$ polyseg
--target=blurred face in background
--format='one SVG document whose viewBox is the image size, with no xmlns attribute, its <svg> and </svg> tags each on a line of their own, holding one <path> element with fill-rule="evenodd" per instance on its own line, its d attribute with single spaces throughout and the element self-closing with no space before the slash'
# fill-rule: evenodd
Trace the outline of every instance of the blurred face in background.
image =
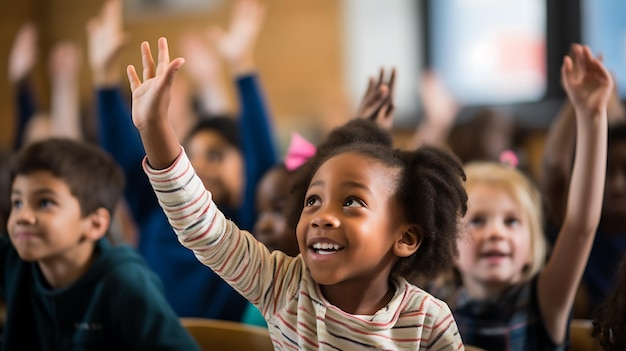
<svg viewBox="0 0 626 351">
<path fill-rule="evenodd" d="M 188 140 L 185 149 L 188 156 L 197 174 L 201 179 L 206 189 L 212 193 L 214 202 L 221 206 L 239 207 L 242 201 L 245 181 L 244 164 L 243 156 L 240 150 L 229 142 L 217 132 L 212 130 L 201 130 L 192 135 Z"/>
<path fill-rule="evenodd" d="M 269 170 L 263 177 L 259 183 L 256 194 L 256 199 L 257 219 L 254 228 L 254 234 L 257 239 L 267 246 L 270 251 L 279 250 L 291 256 L 297 256 L 299 252 L 295 229 L 288 226 L 285 212 L 289 194 L 289 173 L 284 167 L 280 166 Z"/>
</svg>

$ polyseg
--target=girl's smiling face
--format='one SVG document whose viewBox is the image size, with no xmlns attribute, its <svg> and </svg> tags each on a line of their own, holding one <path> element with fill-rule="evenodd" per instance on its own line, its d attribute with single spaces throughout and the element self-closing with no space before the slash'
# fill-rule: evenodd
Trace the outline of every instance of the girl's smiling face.
<svg viewBox="0 0 626 351">
<path fill-rule="evenodd" d="M 531 235 L 527 218 L 520 207 L 503 187 L 494 184 L 478 183 L 468 188 L 468 209 L 464 219 L 466 231 L 458 241 L 459 256 L 456 264 L 464 283 L 470 294 L 479 297 L 490 291 L 500 291 L 505 288 L 520 281 L 526 268 L 531 262 Z"/>
<path fill-rule="evenodd" d="M 346 152 L 332 157 L 322 164 L 311 180 L 305 198 L 305 203 L 297 228 L 297 238 L 303 258 L 315 281 L 321 285 L 332 285 L 354 283 L 367 285 L 379 283 L 386 286 L 391 271 L 398 258 L 394 248 L 406 230 L 406 222 L 395 196 L 396 184 L 399 174 L 399 169 L 390 167 L 372 158 L 356 152 Z"/>
</svg>

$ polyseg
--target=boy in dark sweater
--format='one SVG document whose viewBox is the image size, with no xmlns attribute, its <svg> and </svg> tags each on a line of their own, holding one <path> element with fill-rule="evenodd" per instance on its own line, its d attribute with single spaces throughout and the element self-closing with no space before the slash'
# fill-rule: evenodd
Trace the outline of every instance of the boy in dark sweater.
<svg viewBox="0 0 626 351">
<path fill-rule="evenodd" d="M 62 139 L 49 139 L 31 145 L 20 152 L 11 166 L 11 210 L 8 220 L 8 236 L 0 237 L 0 298 L 7 301 L 7 318 L 0 350 L 119 350 L 197 350 L 198 346 L 180 323 L 176 315 L 164 297 L 161 282 L 132 247 L 112 246 L 106 238 L 115 206 L 121 198 L 124 184 L 123 174 L 112 158 L 95 146 L 86 143 Z"/>
</svg>

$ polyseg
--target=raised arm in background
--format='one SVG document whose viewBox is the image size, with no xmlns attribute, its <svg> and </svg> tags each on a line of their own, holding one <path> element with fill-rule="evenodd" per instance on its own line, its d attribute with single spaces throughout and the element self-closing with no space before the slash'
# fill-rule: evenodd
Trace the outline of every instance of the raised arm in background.
<svg viewBox="0 0 626 351">
<path fill-rule="evenodd" d="M 555 230 L 560 228 L 564 217 L 572 167 L 574 159 L 574 153 L 576 141 L 576 129 L 575 110 L 571 100 L 567 97 L 549 128 L 544 149 L 540 179 L 541 186 L 547 198 L 547 218 L 549 226 Z M 608 125 L 622 121 L 626 121 L 626 111 L 619 97 L 616 84 L 614 84 L 607 107 Z M 556 239 L 550 238 L 552 242 Z"/>
<path fill-rule="evenodd" d="M 8 74 L 9 80 L 15 91 L 15 102 L 17 118 L 15 122 L 13 147 L 15 151 L 23 145 L 27 127 L 30 120 L 38 111 L 38 107 L 32 85 L 32 75 L 37 61 L 38 53 L 38 34 L 36 26 L 31 22 L 27 22 L 21 26 L 16 35 L 9 55 Z"/>
<path fill-rule="evenodd" d="M 454 99 L 449 91 L 445 88 L 444 84 L 434 71 L 425 71 L 422 76 L 421 87 L 421 100 L 423 107 L 423 120 L 419 121 L 412 137 L 407 146 L 410 149 L 415 149 L 424 144 L 439 146 L 446 146 L 448 137 L 453 126 L 458 113 L 460 109 L 458 102 Z"/>
<path fill-rule="evenodd" d="M 51 120 L 52 134 L 59 137 L 65 137 L 75 139 L 82 139 L 83 135 L 80 110 L 79 91 L 79 74 L 81 66 L 81 55 L 79 47 L 75 43 L 69 42 L 61 42 L 54 45 L 51 50 L 49 62 L 49 69 L 51 84 L 50 116 Z"/>
<path fill-rule="evenodd" d="M 205 37 L 199 33 L 189 31 L 181 37 L 179 45 L 182 55 L 186 60 L 186 64 L 182 69 L 193 82 L 196 95 L 198 99 L 198 109 L 202 116 L 208 116 L 227 115 L 233 113 L 228 98 L 228 90 L 226 82 L 224 78 L 224 68 L 222 64 L 222 59 L 216 50 Z"/>
<path fill-rule="evenodd" d="M 607 149 L 607 107 L 613 86 L 613 81 L 609 73 L 599 59 L 593 57 L 589 48 L 573 43 L 570 56 L 564 57 L 561 73 L 562 83 L 574 108 L 576 125 L 576 147 L 564 220 L 549 260 L 539 276 L 537 286 L 538 303 L 548 332 L 554 342 L 563 342 L 566 336 L 566 330 L 577 289 L 586 266 L 600 219 L 605 181 Z"/>
</svg>

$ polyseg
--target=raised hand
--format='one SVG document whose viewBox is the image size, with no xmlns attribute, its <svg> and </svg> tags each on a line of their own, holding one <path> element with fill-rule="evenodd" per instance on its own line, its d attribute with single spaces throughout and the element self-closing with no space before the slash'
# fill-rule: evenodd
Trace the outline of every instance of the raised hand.
<svg viewBox="0 0 626 351">
<path fill-rule="evenodd" d="M 609 72 L 598 58 L 594 58 L 590 51 L 589 47 L 578 44 L 573 44 L 570 50 L 570 54 L 564 58 L 561 70 L 561 74 L 562 84 L 567 93 L 569 98 L 575 109 L 586 116 L 601 113 L 606 113 L 607 106 L 613 87 L 613 81 Z"/>
<path fill-rule="evenodd" d="M 221 59 L 217 54 L 214 49 L 203 37 L 193 32 L 189 32 L 182 35 L 179 39 L 179 47 L 183 55 L 186 59 L 186 65 L 185 69 L 190 73 L 190 77 L 195 80 L 197 84 L 203 84 L 205 80 L 213 81 L 221 79 L 222 67 Z"/>
<path fill-rule="evenodd" d="M 180 145 L 175 132 L 168 119 L 168 111 L 170 99 L 170 92 L 176 72 L 184 62 L 183 58 L 170 59 L 167 40 L 162 36 L 158 41 L 158 55 L 157 64 L 155 65 L 148 42 L 142 42 L 141 49 L 143 72 L 143 83 L 139 78 L 133 64 L 126 68 L 132 94 L 132 116 L 133 122 L 140 134 L 150 165 L 157 169 L 165 168 L 173 163 L 180 151 Z"/>
<path fill-rule="evenodd" d="M 79 48 L 74 42 L 62 42 L 53 46 L 50 53 L 49 70 L 53 85 L 60 84 L 64 82 L 71 81 L 69 82 L 75 81 L 78 77 L 81 65 L 81 53 Z"/>
<path fill-rule="evenodd" d="M 226 114 L 230 110 L 229 105 L 227 89 L 223 76 L 223 70 L 221 58 L 212 46 L 201 36 L 191 32 L 185 34 L 179 38 L 179 47 L 186 60 L 185 70 L 189 73 L 188 75 L 194 82 L 198 89 L 203 112 L 209 114 Z"/>
<path fill-rule="evenodd" d="M 393 96 L 396 72 L 395 67 L 391 71 L 389 79 L 386 83 L 384 78 L 385 74 L 384 69 L 381 68 L 377 82 L 373 76 L 368 79 L 368 85 L 365 93 L 357 109 L 356 118 L 370 119 L 376 122 L 382 129 L 391 130 L 393 123 L 393 118 L 395 109 Z"/>
<path fill-rule="evenodd" d="M 144 127 L 148 127 L 154 122 L 156 123 L 167 122 L 167 114 L 170 98 L 170 91 L 176 71 L 183 65 L 184 59 L 180 58 L 170 61 L 168 45 L 166 38 L 162 37 L 158 39 L 158 60 L 156 66 L 153 59 L 149 43 L 145 41 L 141 43 L 141 51 L 143 70 L 143 83 L 139 78 L 133 65 L 128 65 L 127 72 L 132 94 L 132 114 L 133 122 L 140 132 Z"/>
<path fill-rule="evenodd" d="M 27 75 L 31 73 L 36 63 L 38 54 L 37 45 L 38 35 L 36 26 L 31 22 L 27 22 L 20 28 L 16 36 L 9 56 L 8 75 L 10 82 L 15 84 L 25 79 Z"/>
<path fill-rule="evenodd" d="M 229 27 L 227 33 L 220 27 L 214 26 L 209 29 L 209 35 L 213 42 L 217 50 L 229 64 L 234 73 L 239 75 L 247 73 L 255 69 L 254 58 L 253 51 L 265 18 L 266 7 L 256 0 L 238 0 L 235 5 L 234 9 L 231 16 Z"/>
<path fill-rule="evenodd" d="M 52 87 L 50 106 L 50 114 L 53 132 L 54 135 L 78 139 L 82 138 L 81 122 L 80 117 L 79 84 L 79 76 L 81 57 L 81 53 L 79 48 L 75 43 L 67 41 L 55 44 L 51 50 L 49 62 L 49 70 L 51 79 Z"/>
<path fill-rule="evenodd" d="M 120 73 L 116 64 L 116 59 L 120 51 L 128 43 L 128 36 L 123 30 L 123 21 L 122 4 L 121 0 L 106 0 L 97 16 L 89 20 L 87 24 L 88 51 L 89 61 L 92 71 L 95 86 L 107 86 L 119 84 Z"/>
<path fill-rule="evenodd" d="M 441 80 L 435 72 L 431 71 L 425 71 L 422 76 L 421 98 L 424 110 L 424 123 L 428 123 L 433 128 L 437 130 L 449 131 L 454 123 L 455 119 L 460 108 L 457 102 L 446 88 Z"/>
</svg>

